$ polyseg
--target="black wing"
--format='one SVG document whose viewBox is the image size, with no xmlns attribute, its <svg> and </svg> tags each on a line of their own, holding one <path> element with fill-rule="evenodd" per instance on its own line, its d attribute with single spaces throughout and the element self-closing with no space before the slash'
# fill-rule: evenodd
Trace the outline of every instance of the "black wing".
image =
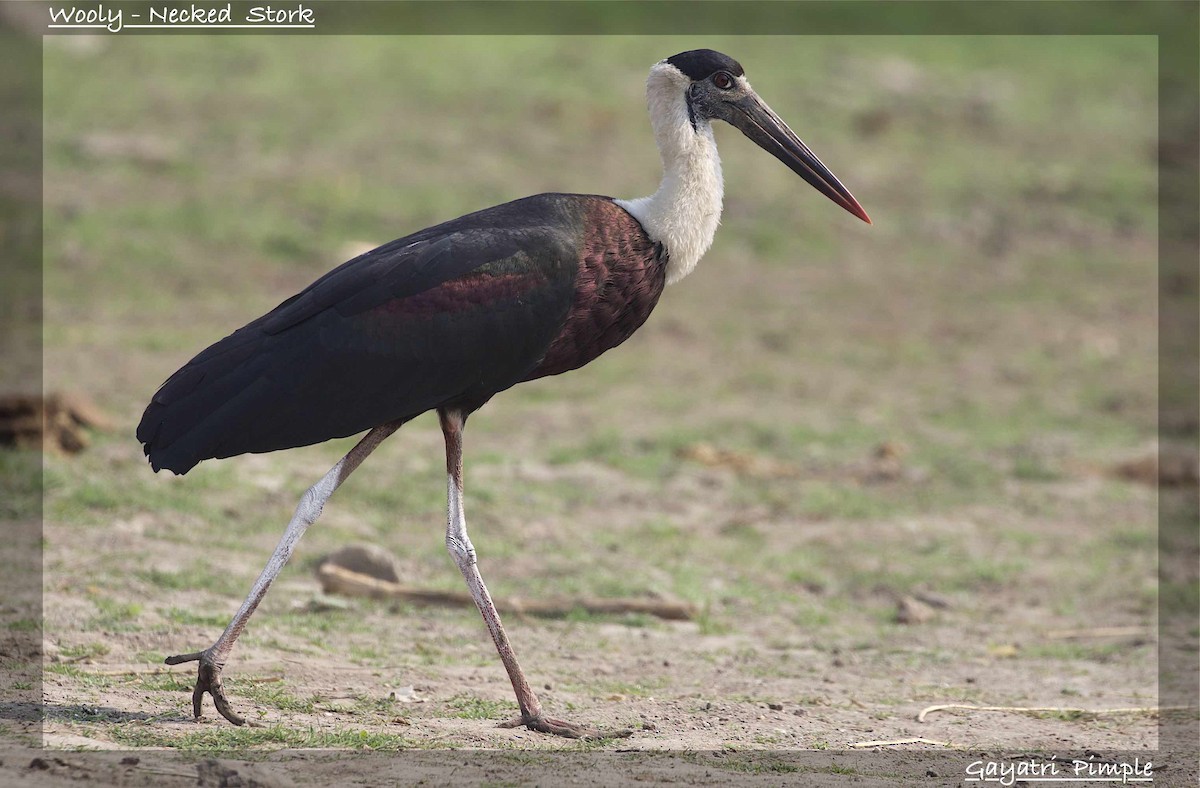
<svg viewBox="0 0 1200 788">
<path fill-rule="evenodd" d="M 182 475 L 202 460 L 302 446 L 350 435 L 451 402 L 481 403 L 519 381 L 541 360 L 567 318 L 578 270 L 582 210 L 575 195 L 541 195 L 488 209 L 392 242 L 345 263 L 271 311 L 200 353 L 159 387 L 136 432 L 155 471 L 165 467 Z"/>
</svg>

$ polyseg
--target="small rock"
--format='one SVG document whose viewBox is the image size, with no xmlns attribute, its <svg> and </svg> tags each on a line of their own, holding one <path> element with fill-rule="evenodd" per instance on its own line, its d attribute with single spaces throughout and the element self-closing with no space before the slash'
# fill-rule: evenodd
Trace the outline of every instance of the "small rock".
<svg viewBox="0 0 1200 788">
<path fill-rule="evenodd" d="M 878 445 L 873 452 L 867 466 L 861 476 L 864 482 L 873 483 L 895 481 L 901 479 L 904 474 L 904 468 L 903 459 L 908 450 L 904 446 L 890 442 L 885 442 Z"/>
<path fill-rule="evenodd" d="M 768 703 L 768 708 L 775 711 L 783 711 L 783 704 L 779 703 Z"/>
<path fill-rule="evenodd" d="M 950 609 L 952 605 L 948 598 L 932 592 L 926 591 L 916 591 L 913 595 L 914 598 L 934 608 L 941 609 Z"/>
<path fill-rule="evenodd" d="M 424 699 L 418 697 L 413 686 L 407 686 L 394 689 L 389 693 L 388 698 L 391 702 L 412 703 L 419 703 L 424 702 Z"/>
<path fill-rule="evenodd" d="M 140 762 L 140 758 L 136 756 L 128 756 L 121 759 L 120 765 L 129 766 L 137 766 Z"/>
<path fill-rule="evenodd" d="M 399 582 L 399 576 L 396 570 L 396 561 L 392 554 L 377 545 L 364 543 L 348 545 L 318 560 L 315 569 L 318 573 L 322 566 L 329 563 L 352 572 L 395 583 Z"/>
<path fill-rule="evenodd" d="M 905 595 L 900 598 L 897 604 L 895 619 L 898 623 L 907 624 L 916 624 L 925 623 L 933 619 L 935 615 L 935 611 L 933 607 L 910 595 Z"/>
<path fill-rule="evenodd" d="M 796 716 L 804 716 L 807 714 L 806 710 L 802 708 L 795 709 L 793 713 Z"/>
<path fill-rule="evenodd" d="M 1111 474 L 1124 480 L 1162 487 L 1193 487 L 1200 483 L 1200 467 L 1191 448 L 1182 448 L 1174 446 L 1164 446 L 1159 450 L 1119 462 L 1110 469 Z"/>
</svg>

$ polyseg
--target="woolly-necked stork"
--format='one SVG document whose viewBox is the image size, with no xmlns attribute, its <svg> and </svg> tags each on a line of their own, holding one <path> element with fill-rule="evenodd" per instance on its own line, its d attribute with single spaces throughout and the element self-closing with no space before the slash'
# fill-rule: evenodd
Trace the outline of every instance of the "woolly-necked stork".
<svg viewBox="0 0 1200 788">
<path fill-rule="evenodd" d="M 633 201 L 581 194 L 541 194 L 484 210 L 411 234 L 346 262 L 267 313 L 197 355 L 159 387 L 136 432 L 153 468 L 184 474 L 204 459 L 274 451 L 370 432 L 302 497 L 283 537 L 237 613 L 217 641 L 203 651 L 167 658 L 167 664 L 200 663 L 192 701 L 197 718 L 206 691 L 227 721 L 243 725 L 222 691 L 222 671 L 236 639 L 302 536 L 334 491 L 385 438 L 419 414 L 436 409 L 445 438 L 448 491 L 447 545 L 484 619 L 516 693 L 521 716 L 509 724 L 574 738 L 597 732 L 546 717 L 519 664 L 478 568 L 466 525 L 463 500 L 463 431 L 468 415 L 514 384 L 576 369 L 623 342 L 646 321 L 665 287 L 689 274 L 712 243 L 722 209 L 723 181 L 711 121 L 726 120 L 848 212 L 871 222 L 855 198 L 752 89 L 739 62 L 710 49 L 677 54 L 652 66 L 647 82 L 648 110 L 665 172 L 655 194 Z"/>
</svg>

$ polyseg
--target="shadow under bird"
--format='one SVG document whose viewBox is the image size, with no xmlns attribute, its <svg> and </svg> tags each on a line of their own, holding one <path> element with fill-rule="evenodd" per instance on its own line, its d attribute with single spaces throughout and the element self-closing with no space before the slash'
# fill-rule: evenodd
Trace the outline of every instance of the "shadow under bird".
<svg viewBox="0 0 1200 788">
<path fill-rule="evenodd" d="M 198 718 L 206 691 L 227 721 L 244 724 L 224 693 L 221 674 L 234 644 L 306 529 L 316 520 L 330 496 L 382 441 L 415 416 L 436 409 L 445 438 L 448 493 L 446 544 L 483 617 L 515 691 L 520 713 L 509 725 L 570 737 L 609 735 L 546 716 L 518 661 L 482 578 L 466 524 L 463 493 L 463 432 L 468 416 L 499 393 L 519 383 L 576 369 L 626 340 L 649 317 L 665 286 L 687 276 L 710 246 L 722 211 L 723 181 L 711 121 L 729 122 L 841 207 L 870 224 L 870 218 L 847 189 L 751 88 L 738 61 L 710 49 L 677 54 L 652 66 L 647 82 L 647 104 L 664 171 L 659 189 L 650 196 L 629 201 L 593 195 L 546 193 L 479 211 L 393 241 L 341 265 L 267 313 L 198 354 L 158 388 L 136 431 L 153 468 L 184 474 L 204 459 L 288 449 L 369 431 L 332 469 L 303 495 L 280 542 L 240 608 L 217 641 L 203 651 L 167 658 L 167 664 L 199 662 L 192 704 Z"/>
</svg>

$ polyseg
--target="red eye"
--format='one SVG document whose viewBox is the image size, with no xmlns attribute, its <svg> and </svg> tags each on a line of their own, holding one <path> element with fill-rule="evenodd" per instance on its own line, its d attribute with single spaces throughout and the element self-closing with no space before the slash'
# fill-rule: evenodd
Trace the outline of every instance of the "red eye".
<svg viewBox="0 0 1200 788">
<path fill-rule="evenodd" d="M 723 72 L 717 72 L 712 77 L 712 81 L 714 85 L 723 90 L 728 90 L 733 87 L 734 81 L 730 74 Z"/>
</svg>

